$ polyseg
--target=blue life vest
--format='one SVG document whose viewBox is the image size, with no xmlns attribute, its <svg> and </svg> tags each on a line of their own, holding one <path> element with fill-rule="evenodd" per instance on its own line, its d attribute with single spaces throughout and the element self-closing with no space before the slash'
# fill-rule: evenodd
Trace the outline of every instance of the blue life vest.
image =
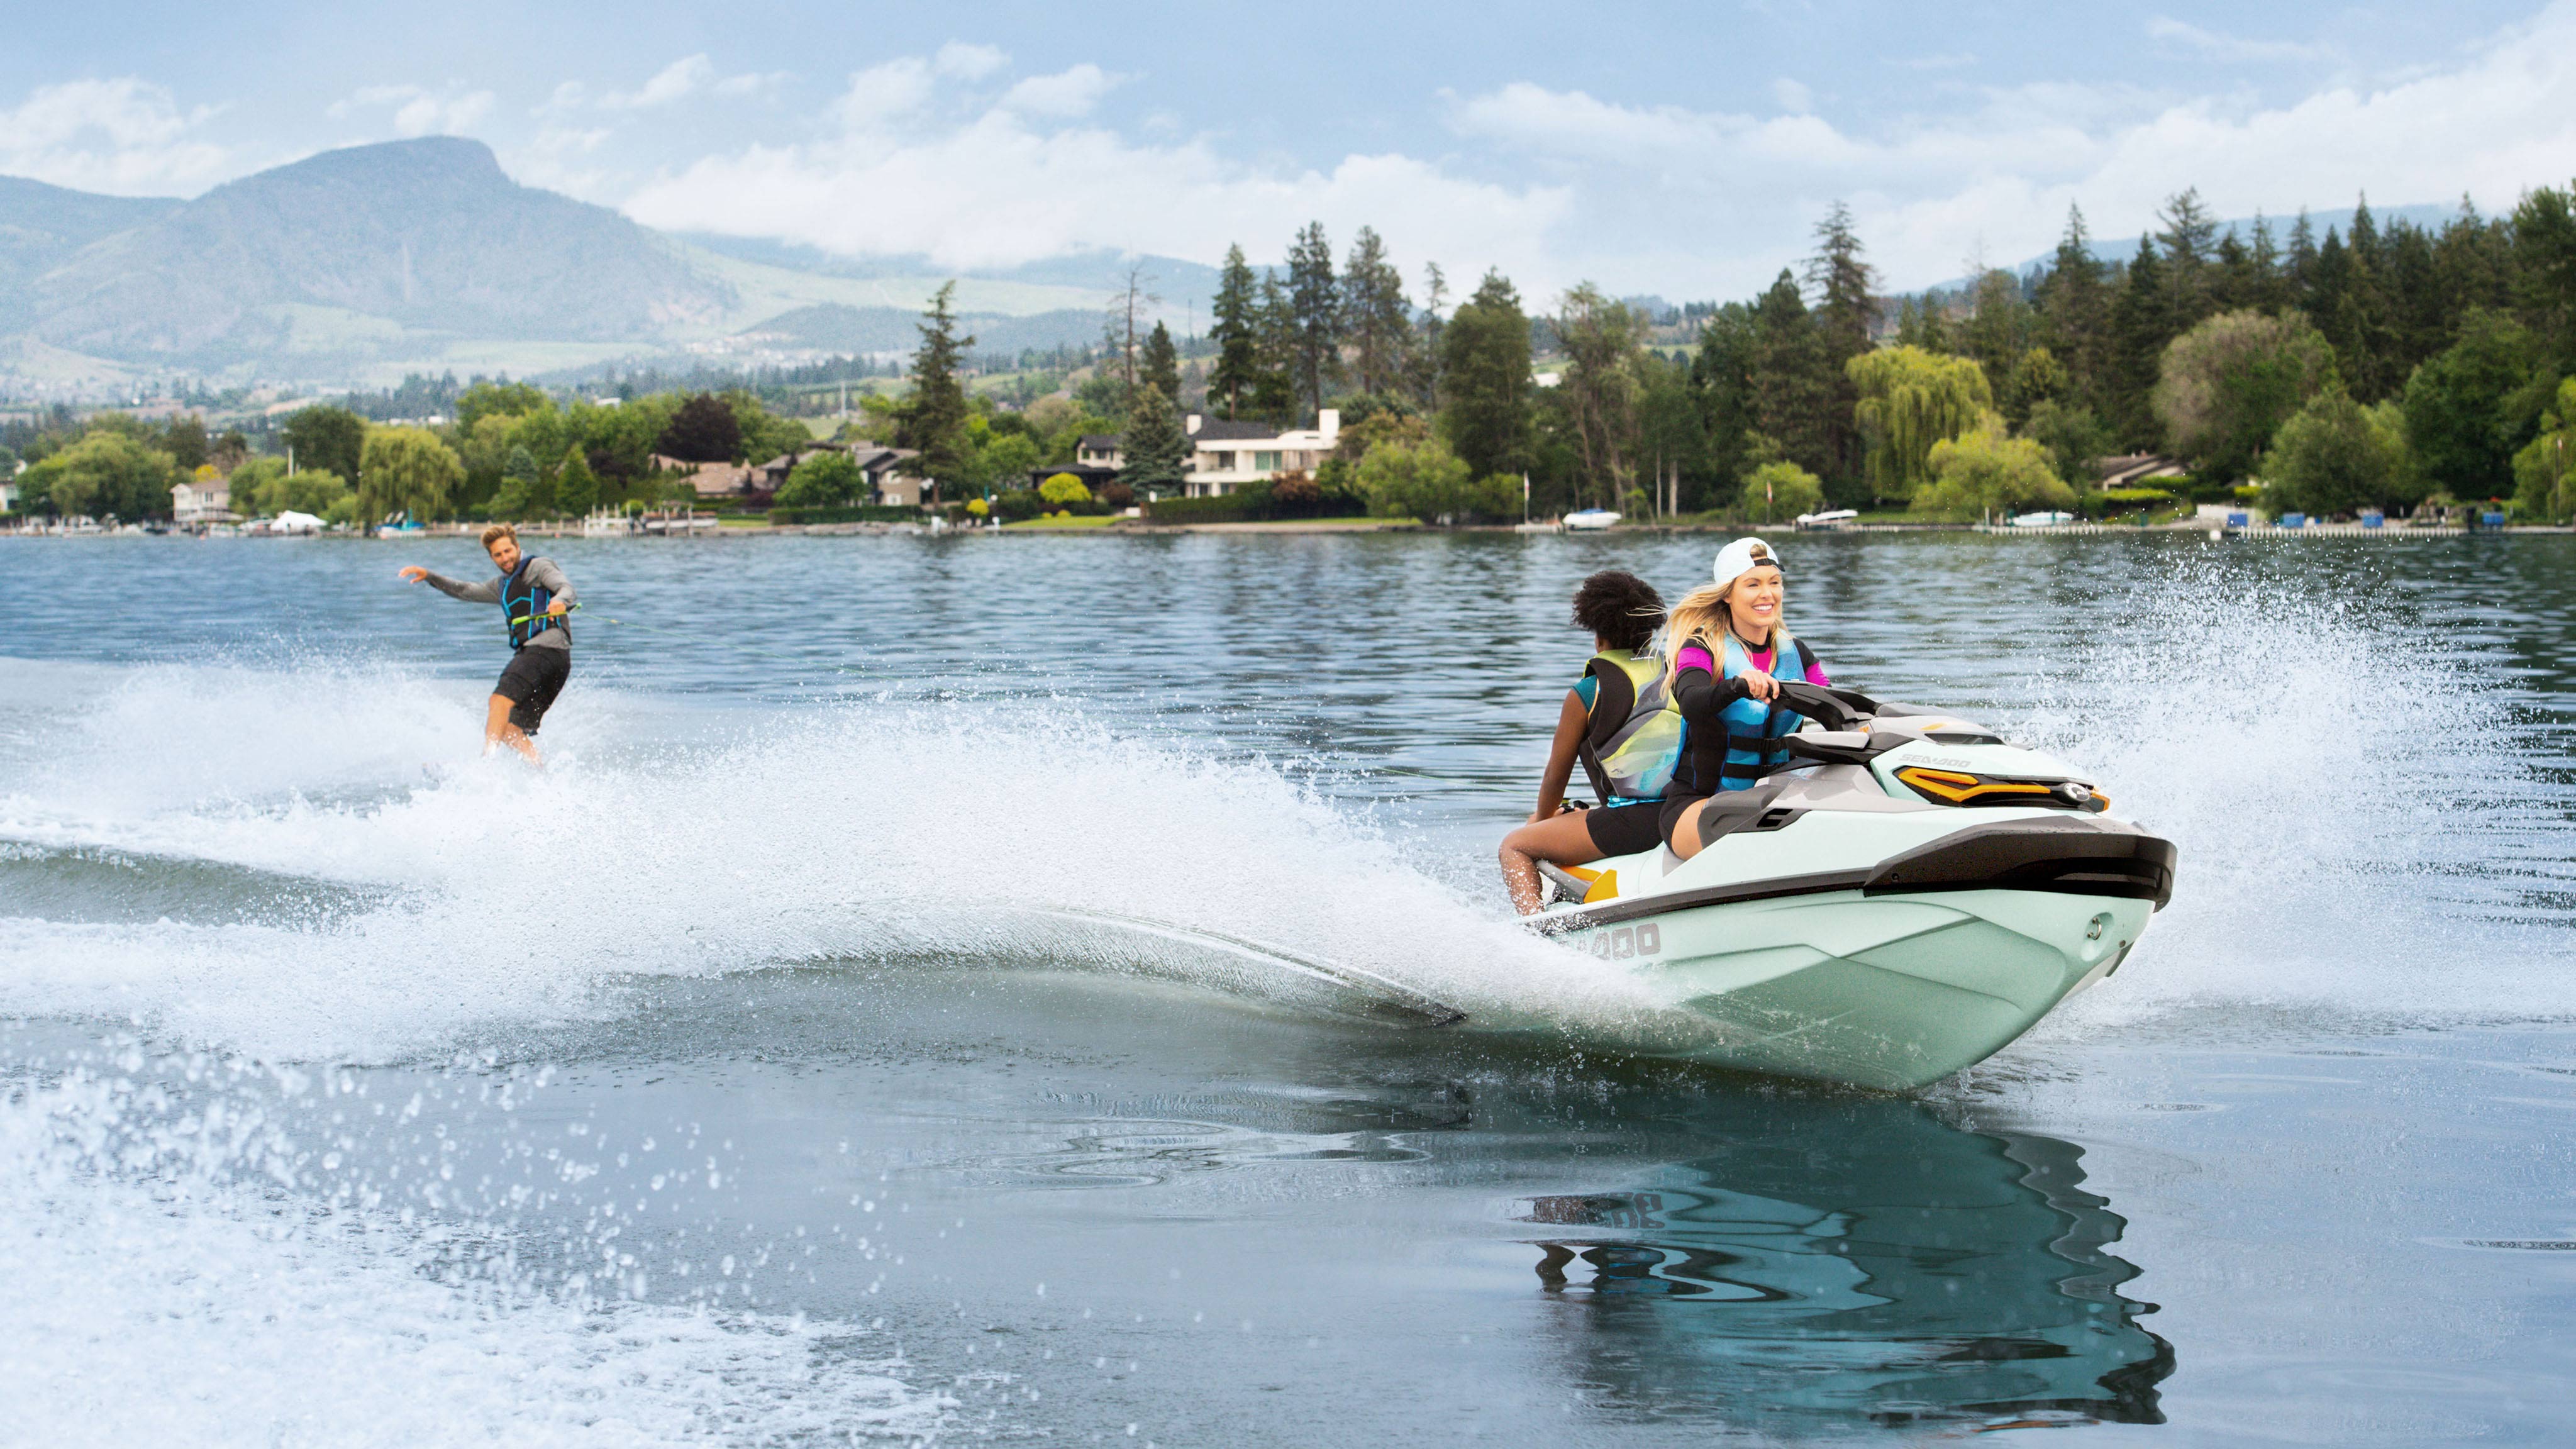
<svg viewBox="0 0 2576 1449">
<path fill-rule="evenodd" d="M 551 598 L 550 590 L 525 579 L 526 572 L 533 559 L 523 555 L 518 564 L 502 581 L 501 600 L 513 653 L 518 652 L 534 637 L 548 629 L 562 627 L 561 618 L 548 614 Z"/>
<path fill-rule="evenodd" d="M 1718 717 L 1725 730 L 1722 764 L 1717 763 L 1716 741 L 1684 741 L 1683 757 L 1693 763 L 1693 794 L 1709 794 L 1752 788 L 1770 771 L 1789 763 L 1790 758 L 1778 739 L 1795 731 L 1803 717 L 1778 706 L 1744 696 L 1726 706 Z M 1774 628 L 1771 673 L 1775 678 L 1801 682 L 1813 655 L 1784 629 Z M 1745 645 L 1728 629 L 1721 640 L 1720 680 L 1735 680 L 1754 668 Z"/>
</svg>

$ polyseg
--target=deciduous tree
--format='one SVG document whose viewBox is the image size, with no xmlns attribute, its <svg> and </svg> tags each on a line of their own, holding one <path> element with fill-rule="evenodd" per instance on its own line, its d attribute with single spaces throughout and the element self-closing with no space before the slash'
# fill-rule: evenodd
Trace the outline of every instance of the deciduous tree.
<svg viewBox="0 0 2576 1449">
<path fill-rule="evenodd" d="M 2203 475 L 2228 482 L 2247 477 L 2280 426 L 2326 386 L 2334 371 L 2334 354 L 2324 337 L 2299 314 L 2270 315 L 2244 309 L 2207 318 L 2168 345 L 2151 400 L 2169 448 Z"/>
<path fill-rule="evenodd" d="M 1994 409 L 1994 399 L 1984 371 L 1973 359 L 1938 355 L 1910 346 L 1898 346 L 1854 357 L 1846 368 L 1859 400 L 1854 411 L 1860 431 L 1868 441 L 1867 468 L 1872 496 L 1881 500 L 1909 500 L 1932 476 L 1931 454 L 1937 446 L 1977 427 Z"/>
<path fill-rule="evenodd" d="M 349 409 L 326 405 L 318 405 L 300 410 L 289 417 L 281 433 L 295 467 L 320 467 L 346 478 L 359 475 L 368 428 L 366 420 Z"/>
<path fill-rule="evenodd" d="M 463 466 L 455 453 L 429 429 L 415 427 L 379 427 L 367 431 L 356 488 L 357 515 L 362 522 L 373 523 L 406 512 L 414 518 L 437 518 L 464 480 Z"/>
</svg>

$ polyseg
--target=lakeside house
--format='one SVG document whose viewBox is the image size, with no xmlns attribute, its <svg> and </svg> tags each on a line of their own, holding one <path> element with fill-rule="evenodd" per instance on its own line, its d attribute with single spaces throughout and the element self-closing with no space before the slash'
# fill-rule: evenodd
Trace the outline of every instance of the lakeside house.
<svg viewBox="0 0 2576 1449">
<path fill-rule="evenodd" d="M 229 509 L 229 481 L 220 476 L 182 481 L 172 487 L 174 522 L 183 526 L 238 521 Z"/>
<path fill-rule="evenodd" d="M 864 439 L 845 444 L 820 442 L 784 453 L 758 464 L 738 465 L 730 462 L 696 463 L 655 453 L 648 462 L 659 471 L 684 475 L 699 499 L 712 502 L 729 501 L 753 507 L 769 506 L 799 463 L 819 452 L 847 453 L 861 470 L 867 500 L 879 504 L 918 505 L 925 484 L 906 467 L 919 456 L 917 450 L 883 446 Z"/>
<path fill-rule="evenodd" d="M 1221 497 L 1289 474 L 1315 471 L 1338 446 L 1339 415 L 1336 409 L 1322 409 L 1314 428 L 1281 428 L 1273 424 L 1219 420 L 1195 413 L 1185 416 L 1185 430 L 1194 449 L 1190 469 L 1184 479 L 1185 497 Z M 1124 466 L 1120 435 L 1084 435 L 1078 442 L 1075 467 L 1034 469 L 1033 480 L 1068 471 L 1096 488 Z"/>
<path fill-rule="evenodd" d="M 2165 455 L 2139 453 L 2094 460 L 2094 469 L 2099 480 L 2097 487 L 2106 490 L 2157 486 L 2155 480 L 2185 477 L 2188 471 L 2180 459 Z"/>
</svg>

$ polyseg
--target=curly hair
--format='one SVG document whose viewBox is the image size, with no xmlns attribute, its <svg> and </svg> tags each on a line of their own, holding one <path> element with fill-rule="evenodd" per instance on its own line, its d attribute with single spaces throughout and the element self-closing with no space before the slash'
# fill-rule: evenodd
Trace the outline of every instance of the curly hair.
<svg viewBox="0 0 2576 1449">
<path fill-rule="evenodd" d="M 1588 630 L 1612 648 L 1635 650 L 1643 648 L 1661 625 L 1665 610 L 1660 596 L 1652 586 L 1629 572 L 1613 570 L 1593 574 L 1584 580 L 1573 599 L 1572 623 Z"/>
</svg>

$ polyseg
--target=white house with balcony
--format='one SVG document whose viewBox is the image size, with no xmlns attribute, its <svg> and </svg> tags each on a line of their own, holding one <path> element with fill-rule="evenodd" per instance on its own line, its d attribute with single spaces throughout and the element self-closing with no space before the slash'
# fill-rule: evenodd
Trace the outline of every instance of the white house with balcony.
<svg viewBox="0 0 2576 1449">
<path fill-rule="evenodd" d="M 1184 417 L 1185 429 L 1193 448 L 1190 470 L 1185 476 L 1185 495 L 1192 498 L 1221 496 L 1293 473 L 1311 473 L 1333 454 L 1338 443 L 1339 415 L 1335 409 L 1320 410 L 1316 428 L 1286 430 L 1270 424 L 1218 420 L 1194 413 Z M 1115 470 L 1125 467 L 1121 435 L 1084 435 L 1077 445 L 1076 462 L 1084 468 Z M 1040 475 L 1057 470 L 1041 468 Z"/>
<path fill-rule="evenodd" d="M 1194 451 L 1192 467 L 1184 481 L 1188 497 L 1218 497 L 1289 474 L 1314 471 L 1333 453 L 1338 443 L 1339 411 L 1325 408 L 1312 429 L 1281 429 L 1272 425 L 1215 420 L 1192 414 L 1185 420 Z"/>
<path fill-rule="evenodd" d="M 173 486 L 173 516 L 176 523 L 186 525 L 234 521 L 229 509 L 229 483 L 225 478 L 215 477 L 182 482 Z"/>
</svg>

